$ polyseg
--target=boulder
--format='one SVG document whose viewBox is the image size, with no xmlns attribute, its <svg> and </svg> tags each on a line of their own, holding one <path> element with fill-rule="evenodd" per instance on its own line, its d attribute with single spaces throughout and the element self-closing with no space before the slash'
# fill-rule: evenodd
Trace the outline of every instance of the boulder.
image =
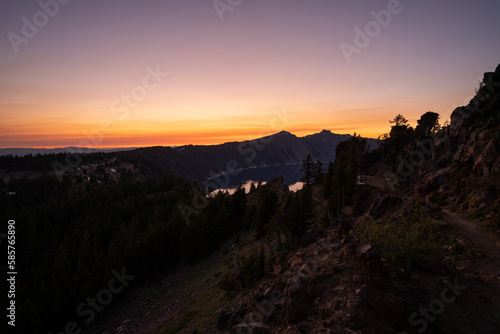
<svg viewBox="0 0 500 334">
<path fill-rule="evenodd" d="M 243 319 L 247 312 L 246 307 L 242 304 L 237 306 L 239 307 L 225 309 L 221 311 L 218 321 L 217 328 L 218 330 L 222 330 L 230 328 L 243 321 Z"/>
<path fill-rule="evenodd" d="M 441 209 L 440 205 L 433 203 L 429 203 L 428 206 L 432 213 L 433 212 L 440 212 L 441 210 Z"/>
</svg>

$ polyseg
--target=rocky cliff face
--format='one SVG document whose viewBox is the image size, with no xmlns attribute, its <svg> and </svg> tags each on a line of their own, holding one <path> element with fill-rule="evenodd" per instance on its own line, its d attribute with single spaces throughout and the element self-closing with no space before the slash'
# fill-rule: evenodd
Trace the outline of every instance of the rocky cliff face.
<svg viewBox="0 0 500 334">
<path fill-rule="evenodd" d="M 337 240 L 332 233 L 287 257 L 282 254 L 275 256 L 270 263 L 271 275 L 257 286 L 249 295 L 246 304 L 222 311 L 219 321 L 219 333 L 398 333 L 406 330 L 414 332 L 408 320 L 410 315 L 421 306 L 429 303 L 422 291 L 414 287 L 401 277 L 401 272 L 392 271 L 386 262 L 372 246 L 362 244 L 356 239 L 349 237 L 341 241 Z M 430 326 L 427 333 L 435 333 Z"/>
<path fill-rule="evenodd" d="M 435 146 L 434 152 L 429 160 L 420 165 L 414 179 L 416 192 L 420 195 L 431 196 L 448 203 L 456 205 L 463 210 L 477 211 L 477 214 L 493 220 L 500 225 L 500 195 L 500 131 L 500 64 L 494 72 L 485 73 L 483 81 L 475 96 L 467 106 L 457 108 L 451 115 L 451 122 L 449 126 L 441 131 L 433 138 Z"/>
</svg>

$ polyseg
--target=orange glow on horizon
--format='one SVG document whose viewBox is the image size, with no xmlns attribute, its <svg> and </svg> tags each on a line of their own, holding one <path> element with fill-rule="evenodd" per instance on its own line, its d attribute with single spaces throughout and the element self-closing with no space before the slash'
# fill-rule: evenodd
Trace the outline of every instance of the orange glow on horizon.
<svg viewBox="0 0 500 334">
<path fill-rule="evenodd" d="M 53 135 L 55 136 L 41 135 L 20 136 L 19 142 L 24 139 L 28 142 L 36 141 L 42 143 L 48 143 L 40 145 L 3 145 L 0 148 L 44 148 L 49 149 L 73 146 L 99 149 L 100 148 L 117 148 L 140 147 L 165 146 L 204 145 L 217 145 L 229 142 L 238 142 L 256 139 L 276 133 L 280 131 L 252 131 L 252 130 L 235 133 L 229 129 L 225 131 L 210 131 L 187 133 L 174 133 L 168 134 L 163 133 L 138 135 L 140 134 L 119 134 L 103 135 L 102 141 L 99 136 L 89 137 L 83 139 L 79 136 L 69 137 L 62 135 Z M 362 137 L 377 138 L 380 133 L 370 136 L 368 131 L 364 132 L 342 128 L 341 132 L 334 128 L 328 128 L 322 129 L 318 128 L 311 130 L 298 127 L 291 129 L 282 129 L 299 137 L 315 134 L 323 130 L 329 130 L 336 134 L 361 134 Z M 49 144 L 52 142 L 62 140 L 67 144 Z M 10 137 L 7 142 L 14 138 Z M 0 140 L 4 140 L 1 135 Z"/>
<path fill-rule="evenodd" d="M 395 104 L 391 108 L 373 107 L 364 109 L 361 104 L 355 109 L 344 106 L 333 112 L 327 104 L 308 105 L 274 108 L 265 106 L 241 110 L 237 113 L 216 115 L 216 113 L 206 111 L 195 115 L 180 113 L 170 119 L 161 113 L 138 109 L 131 112 L 128 118 L 122 120 L 116 115 L 105 110 L 96 118 L 96 113 L 84 118 L 72 118 L 70 112 L 65 116 L 54 117 L 35 123 L 30 119 L 20 119 L 12 114 L 0 127 L 0 148 L 57 148 L 71 146 L 93 148 L 114 148 L 160 146 L 215 145 L 227 142 L 251 140 L 285 131 L 301 137 L 328 130 L 336 134 L 356 134 L 369 138 L 375 138 L 390 131 L 389 119 L 402 112 L 410 121 L 411 125 L 415 126 L 417 118 L 424 113 L 418 106 L 405 109 L 403 103 Z M 16 122 L 17 127 L 7 126 L 12 122 Z M 217 110 L 216 106 L 205 110 Z M 446 116 L 442 116 L 443 123 Z"/>
</svg>

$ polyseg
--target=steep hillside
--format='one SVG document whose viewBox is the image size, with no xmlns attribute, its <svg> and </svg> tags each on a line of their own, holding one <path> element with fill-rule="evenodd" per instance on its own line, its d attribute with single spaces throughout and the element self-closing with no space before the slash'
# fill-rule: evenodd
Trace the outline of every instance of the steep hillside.
<svg viewBox="0 0 500 334">
<path fill-rule="evenodd" d="M 432 138 L 434 145 L 432 156 L 418 167 L 410 185 L 419 195 L 434 199 L 442 203 L 452 204 L 454 208 L 468 212 L 476 217 L 484 218 L 500 226 L 500 162 L 500 64 L 494 72 L 485 73 L 484 78 L 476 95 L 467 106 L 457 108 L 451 116 L 451 124 Z"/>
<path fill-rule="evenodd" d="M 500 315 L 496 309 L 500 299 L 500 244 L 489 229 L 495 223 L 500 226 L 499 210 L 500 168 L 500 65 L 494 73 L 486 73 L 476 95 L 467 106 L 458 108 L 453 113 L 450 125 L 432 135 L 427 131 L 415 131 L 410 127 L 401 136 L 409 144 L 398 151 L 395 146 L 396 130 L 390 133 L 395 137 L 386 142 L 387 146 L 365 159 L 365 164 L 378 174 L 367 179 L 372 186 L 371 209 L 359 218 L 352 214 L 340 215 L 335 233 L 327 232 L 304 248 L 287 256 L 274 258 L 267 278 L 251 291 L 243 307 L 232 307 L 223 311 L 219 320 L 219 333 L 423 333 L 495 333 L 500 323 Z M 340 236 L 349 234 L 350 228 L 362 241 L 348 237 L 340 242 Z M 464 211 L 462 215 L 442 209 L 438 203 L 453 210 Z M 452 301 L 445 296 L 452 290 L 455 294 Z"/>
<path fill-rule="evenodd" d="M 364 245 L 351 237 L 340 240 L 332 233 L 323 232 L 327 236 L 286 257 L 281 254 L 274 257 L 270 263 L 271 268 L 269 276 L 259 284 L 246 299 L 245 307 L 227 309 L 221 312 L 218 325 L 219 333 L 384 333 L 396 333 L 403 330 L 412 330 L 407 318 L 420 305 L 429 303 L 425 293 L 407 282 L 382 259 L 378 251 L 369 245 Z M 431 329 L 427 333 L 439 333 Z"/>
</svg>

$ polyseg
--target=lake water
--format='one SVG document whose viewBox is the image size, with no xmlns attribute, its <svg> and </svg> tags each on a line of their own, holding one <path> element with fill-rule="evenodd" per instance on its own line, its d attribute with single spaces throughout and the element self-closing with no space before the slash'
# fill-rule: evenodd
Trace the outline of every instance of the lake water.
<svg viewBox="0 0 500 334">
<path fill-rule="evenodd" d="M 235 191 L 239 184 L 242 184 L 248 194 L 252 181 L 256 186 L 260 180 L 264 184 L 277 177 L 283 176 L 284 184 L 288 185 L 291 191 L 295 191 L 302 188 L 302 182 L 299 182 L 303 175 L 302 170 L 302 164 L 288 164 L 284 165 L 279 165 L 247 168 L 236 172 L 235 175 L 227 174 L 223 174 L 216 178 L 205 181 L 205 186 L 210 187 L 213 189 L 227 191 L 231 194 Z"/>
<path fill-rule="evenodd" d="M 251 186 L 253 182 L 257 188 L 257 186 L 259 181 L 256 181 L 250 180 L 243 183 L 242 182 L 242 186 L 247 194 L 249 193 Z M 238 186 L 234 187 L 221 189 L 218 189 L 211 192 L 210 195 L 214 195 L 218 192 L 221 191 L 225 192 L 226 190 L 231 196 L 236 191 L 237 187 Z M 296 191 L 302 189 L 304 183 L 299 181 L 291 185 L 288 185 L 290 191 Z M 262 186 L 268 182 L 261 182 Z"/>
</svg>

